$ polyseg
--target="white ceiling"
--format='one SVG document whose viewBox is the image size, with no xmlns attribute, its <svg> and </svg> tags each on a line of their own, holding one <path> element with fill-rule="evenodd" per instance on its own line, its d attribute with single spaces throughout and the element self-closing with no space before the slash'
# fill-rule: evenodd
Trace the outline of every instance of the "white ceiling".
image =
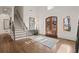
<svg viewBox="0 0 79 59">
<path fill-rule="evenodd" d="M 50 10 L 47 9 L 48 6 L 37 6 L 36 9 L 37 9 L 37 13 L 41 15 L 44 14 L 51 14 L 60 13 L 61 11 L 61 14 L 66 13 L 70 14 L 69 13 L 75 14 L 73 13 L 78 14 L 79 14 L 79 6 L 53 6 L 55 7 Z M 39 11 L 39 12 L 38 13 L 38 11 Z"/>
</svg>

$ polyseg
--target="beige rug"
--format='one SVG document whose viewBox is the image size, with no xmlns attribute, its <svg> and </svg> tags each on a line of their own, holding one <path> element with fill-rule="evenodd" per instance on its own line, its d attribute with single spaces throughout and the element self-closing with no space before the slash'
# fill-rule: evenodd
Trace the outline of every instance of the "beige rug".
<svg viewBox="0 0 79 59">
<path fill-rule="evenodd" d="M 38 42 L 41 43 L 41 44 L 46 46 L 50 48 L 54 47 L 59 40 L 55 39 L 56 38 L 52 38 L 45 36 L 40 35 L 36 36 L 32 36 L 28 38 L 32 38 L 33 40 Z"/>
</svg>

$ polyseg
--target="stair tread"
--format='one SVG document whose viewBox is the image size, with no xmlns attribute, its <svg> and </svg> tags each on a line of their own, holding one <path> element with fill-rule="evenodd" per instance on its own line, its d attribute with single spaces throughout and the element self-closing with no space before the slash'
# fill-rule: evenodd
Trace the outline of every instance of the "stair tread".
<svg viewBox="0 0 79 59">
<path fill-rule="evenodd" d="M 21 38 L 15 38 L 15 40 L 18 40 L 23 39 L 28 37 L 23 37 Z"/>
<path fill-rule="evenodd" d="M 15 34 L 15 36 L 25 35 L 27 34 Z"/>
<path fill-rule="evenodd" d="M 25 31 L 16 31 L 15 29 L 15 32 L 27 32 Z"/>
<path fill-rule="evenodd" d="M 25 37 L 27 36 L 15 36 L 15 38 L 20 38 Z"/>
</svg>

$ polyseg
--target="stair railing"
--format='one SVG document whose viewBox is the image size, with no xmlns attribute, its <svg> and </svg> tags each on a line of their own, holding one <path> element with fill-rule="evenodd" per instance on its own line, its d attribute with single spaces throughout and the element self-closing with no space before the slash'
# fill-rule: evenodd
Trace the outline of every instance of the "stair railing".
<svg viewBox="0 0 79 59">
<path fill-rule="evenodd" d="M 26 37 L 28 33 L 27 32 L 27 28 L 24 22 L 23 21 L 22 17 L 21 17 L 19 12 L 15 7 L 15 13 L 14 14 L 20 22 L 21 26 L 22 24 L 23 29 L 26 33 Z"/>
<path fill-rule="evenodd" d="M 10 17 L 9 24 L 10 33 L 12 40 L 13 38 L 13 45 L 14 51 L 16 47 L 15 38 L 15 31 L 14 20 L 13 22 L 11 18 Z"/>
<path fill-rule="evenodd" d="M 27 28 L 24 22 L 23 21 L 22 17 L 21 17 L 19 12 L 16 8 L 15 12 L 16 16 L 19 20 L 24 30 L 27 30 Z"/>
<path fill-rule="evenodd" d="M 15 30 L 14 21 L 12 21 L 11 18 L 9 22 L 10 34 L 11 36 L 14 41 L 15 41 Z"/>
</svg>

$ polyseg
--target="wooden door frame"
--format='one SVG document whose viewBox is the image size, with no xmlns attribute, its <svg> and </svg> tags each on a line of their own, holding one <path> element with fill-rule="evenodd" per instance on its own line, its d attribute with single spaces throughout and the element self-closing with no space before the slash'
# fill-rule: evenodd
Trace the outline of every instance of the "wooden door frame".
<svg viewBox="0 0 79 59">
<path fill-rule="evenodd" d="M 56 37 L 58 37 L 58 20 L 57 16 L 48 16 L 50 17 L 46 17 L 45 22 L 45 35 L 47 35 L 46 30 L 47 32 L 46 26 L 47 26 L 46 22 L 48 18 L 56 17 L 56 21 L 57 19 L 56 24 Z"/>
</svg>

